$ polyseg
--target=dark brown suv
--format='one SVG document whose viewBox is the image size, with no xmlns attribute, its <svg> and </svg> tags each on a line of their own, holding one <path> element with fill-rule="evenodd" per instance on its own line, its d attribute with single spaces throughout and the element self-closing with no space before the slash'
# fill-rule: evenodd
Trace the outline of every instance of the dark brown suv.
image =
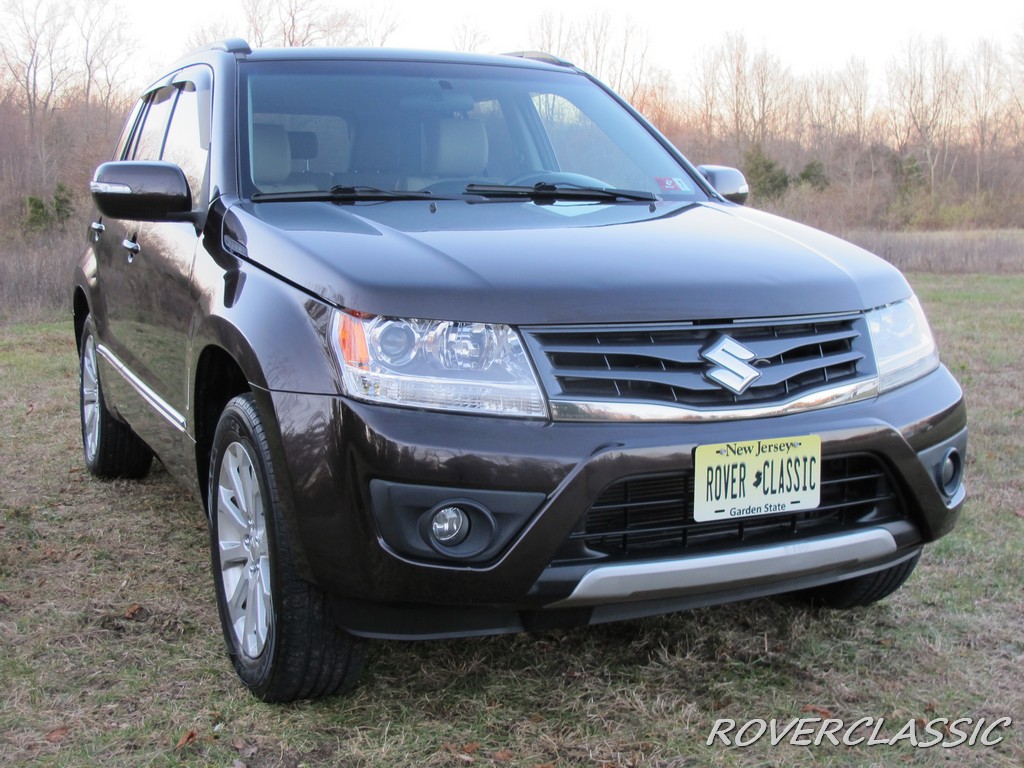
<svg viewBox="0 0 1024 768">
<path fill-rule="evenodd" d="M 110 162 L 100 166 L 91 185 L 98 212 L 75 277 L 74 306 L 81 361 L 81 414 L 86 464 L 96 476 L 142 476 L 154 455 L 194 490 L 208 512 L 215 591 L 230 656 L 245 685 L 268 702 L 322 696 L 350 687 L 362 663 L 365 638 L 439 638 L 611 621 L 793 591 L 842 607 L 884 598 L 908 577 L 925 545 L 951 530 L 961 507 L 967 432 L 961 389 L 941 364 L 921 307 L 901 274 L 878 258 L 820 232 L 741 206 L 747 187 L 738 171 L 715 166 L 696 168 L 627 104 L 583 72 L 558 59 L 347 50 L 254 50 L 230 40 L 181 60 L 141 95 Z"/>
</svg>

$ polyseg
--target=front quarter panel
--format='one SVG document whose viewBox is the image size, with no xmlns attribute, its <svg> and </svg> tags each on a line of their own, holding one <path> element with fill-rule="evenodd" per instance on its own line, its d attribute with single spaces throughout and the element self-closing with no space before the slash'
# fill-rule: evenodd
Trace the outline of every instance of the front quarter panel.
<svg viewBox="0 0 1024 768">
<path fill-rule="evenodd" d="M 240 367 L 251 385 L 262 389 L 321 394 L 337 394 L 341 383 L 327 344 L 332 309 L 320 300 L 247 260 L 237 238 L 248 235 L 234 229 L 227 238 L 221 235 L 222 211 L 208 225 L 201 256 L 196 260 L 194 275 L 197 298 L 191 387 L 195 389 L 195 362 L 207 346 L 222 348 Z M 236 246 L 224 247 L 225 239 Z"/>
</svg>

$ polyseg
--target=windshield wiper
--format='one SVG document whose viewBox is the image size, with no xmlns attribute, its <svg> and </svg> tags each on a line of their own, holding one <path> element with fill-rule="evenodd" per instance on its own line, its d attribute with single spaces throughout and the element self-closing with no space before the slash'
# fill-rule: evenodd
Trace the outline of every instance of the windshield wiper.
<svg viewBox="0 0 1024 768">
<path fill-rule="evenodd" d="M 652 193 L 644 191 L 580 185 L 567 182 L 554 183 L 540 182 L 531 186 L 488 184 L 468 184 L 465 189 L 466 193 L 491 198 L 505 197 L 538 200 L 580 199 L 599 200 L 620 200 L 652 202 L 660 199 Z"/>
<path fill-rule="evenodd" d="M 308 201 L 362 201 L 444 199 L 427 191 L 399 190 L 386 190 L 364 185 L 353 186 L 339 185 L 327 190 L 313 190 L 270 192 L 257 192 L 250 196 L 253 202 Z"/>
</svg>

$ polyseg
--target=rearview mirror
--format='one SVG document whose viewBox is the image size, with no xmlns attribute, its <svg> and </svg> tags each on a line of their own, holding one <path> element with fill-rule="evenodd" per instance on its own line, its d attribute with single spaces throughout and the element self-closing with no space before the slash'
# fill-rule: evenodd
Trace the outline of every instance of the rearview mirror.
<svg viewBox="0 0 1024 768">
<path fill-rule="evenodd" d="M 192 202 L 189 186 L 181 168 L 171 163 L 156 161 L 122 161 L 105 163 L 99 166 L 90 185 L 93 200 L 103 215 L 113 218 L 143 221 L 188 221 L 191 217 Z"/>
<path fill-rule="evenodd" d="M 749 194 L 749 186 L 742 172 L 734 168 L 714 165 L 702 165 L 697 168 L 716 191 L 727 200 L 741 205 L 744 204 Z"/>
</svg>

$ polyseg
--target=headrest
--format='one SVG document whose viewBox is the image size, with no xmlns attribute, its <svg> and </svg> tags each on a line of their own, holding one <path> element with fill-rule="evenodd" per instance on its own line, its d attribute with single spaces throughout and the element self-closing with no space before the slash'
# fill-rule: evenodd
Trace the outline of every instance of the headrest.
<svg viewBox="0 0 1024 768">
<path fill-rule="evenodd" d="M 291 151 L 287 132 L 283 126 L 272 124 L 255 123 L 253 127 L 252 148 L 252 177 L 257 186 L 278 184 L 286 180 L 291 171 Z"/>
</svg>

